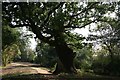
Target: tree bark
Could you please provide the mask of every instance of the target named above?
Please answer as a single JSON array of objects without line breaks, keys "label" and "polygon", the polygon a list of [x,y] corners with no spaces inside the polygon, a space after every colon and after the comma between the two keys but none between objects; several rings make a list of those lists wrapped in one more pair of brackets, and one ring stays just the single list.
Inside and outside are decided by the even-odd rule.
[{"label": "tree bark", "polygon": [[63,44],[60,44],[55,46],[55,48],[57,52],[59,59],[58,63],[57,63],[55,71],[54,70],[53,74],[57,74],[61,72],[72,73],[77,73],[76,69],[74,65],[74,59],[76,54],[72,52],[74,51],[72,49],[68,47],[66,43]]}]

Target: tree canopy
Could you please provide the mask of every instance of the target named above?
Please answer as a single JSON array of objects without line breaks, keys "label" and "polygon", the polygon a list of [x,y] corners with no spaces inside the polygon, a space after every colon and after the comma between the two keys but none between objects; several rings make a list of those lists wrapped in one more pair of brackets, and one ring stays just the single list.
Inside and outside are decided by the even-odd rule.
[{"label": "tree canopy", "polygon": [[54,2],[50,3],[48,2],[34,3],[36,2],[28,3],[24,3],[20,2],[20,3],[15,2],[11,3],[13,2],[9,3],[3,3],[3,20],[7,21],[10,26],[13,27],[18,27],[29,26],[34,33],[35,33],[37,37],[43,41],[48,43],[52,45],[54,43],[55,39],[56,36],[62,33],[68,32],[70,29],[79,28],[85,27],[85,26],[95,22],[111,22],[111,19],[105,19],[107,18],[103,15],[109,12],[111,12],[115,11],[116,5],[116,3],[105,3],[93,2],[83,3],[67,2],[69,3],[62,2],[56,3],[58,2]]}]

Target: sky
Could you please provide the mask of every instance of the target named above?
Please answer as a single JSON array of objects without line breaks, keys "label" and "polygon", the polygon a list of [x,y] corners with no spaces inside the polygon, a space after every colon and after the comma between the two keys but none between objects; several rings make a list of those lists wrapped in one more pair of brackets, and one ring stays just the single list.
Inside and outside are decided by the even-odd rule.
[{"label": "sky", "polygon": [[91,23],[90,25],[83,27],[85,28],[79,28],[81,29],[76,28],[73,32],[80,34],[81,34],[85,37],[88,37],[88,34],[92,33],[88,30],[91,29],[92,29],[96,28],[96,24],[95,23]]},{"label": "sky", "polygon": [[30,38],[31,44],[30,45],[32,50],[34,50],[35,49],[37,44],[34,38]]},{"label": "sky", "polygon": [[34,33],[33,34],[30,30],[29,32],[26,27],[22,27],[22,29],[21,27],[22,31],[26,34],[24,35],[28,34],[26,35],[32,34],[34,36],[31,38],[29,38],[29,41],[32,43],[29,44],[32,50],[34,50],[37,44],[34,38],[33,37],[35,36]]}]

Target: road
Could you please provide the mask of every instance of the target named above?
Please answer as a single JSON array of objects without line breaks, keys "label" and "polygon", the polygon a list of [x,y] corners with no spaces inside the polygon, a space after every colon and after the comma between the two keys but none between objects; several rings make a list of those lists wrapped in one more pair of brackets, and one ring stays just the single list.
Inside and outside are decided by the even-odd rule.
[{"label": "road", "polygon": [[40,65],[26,62],[15,62],[17,63],[12,63],[8,65],[4,68],[2,70],[2,75],[11,74],[51,74],[47,68],[40,67]]}]

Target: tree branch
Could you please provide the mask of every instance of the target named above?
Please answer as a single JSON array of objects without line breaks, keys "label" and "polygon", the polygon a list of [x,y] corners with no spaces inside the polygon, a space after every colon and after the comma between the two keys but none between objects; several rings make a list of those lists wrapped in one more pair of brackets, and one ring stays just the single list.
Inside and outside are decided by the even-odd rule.
[{"label": "tree branch", "polygon": [[80,13],[72,15],[71,17],[74,17],[80,15],[80,14],[85,12],[92,8],[94,5],[98,3],[99,2],[95,2],[93,3],[86,8],[83,9]]},{"label": "tree branch", "polygon": [[[69,26],[71,22],[74,17],[80,15],[80,14],[85,12],[92,8],[94,5],[98,3],[99,2],[95,2],[93,3],[86,8],[83,9],[80,13],[74,14],[71,16],[70,17],[69,23],[65,26]],[[78,28],[78,27],[77,26],[77,28]]]},{"label": "tree branch", "polygon": [[31,24],[30,26],[31,28],[33,33],[37,35],[35,36],[44,42],[50,44],[51,46],[55,43],[54,42],[53,40],[50,40],[51,36],[49,37],[47,37],[43,36],[43,35],[40,29],[42,28],[38,28],[40,27],[34,25],[34,23],[30,18],[29,20]]},{"label": "tree branch", "polygon": [[[50,44],[51,45],[55,44],[55,41],[54,40],[50,40],[51,36],[49,37],[47,37],[43,36],[41,32],[39,31],[41,31],[39,27],[33,27],[33,24],[35,26],[33,23],[31,27],[32,29],[32,30],[36,35],[39,39],[45,42]],[[65,3],[62,2],[55,7],[49,11],[47,16],[43,22],[40,26],[44,26],[45,24],[46,22],[47,24],[47,20],[48,21],[51,14],[62,5]],[[32,21],[29,22],[34,23]]]},{"label": "tree branch", "polygon": [[47,16],[41,25],[42,26],[44,26],[45,22],[46,24],[47,22],[48,21],[51,14],[57,9],[65,3],[63,2],[59,3],[61,4],[56,5],[56,7],[55,7],[49,11]]},{"label": "tree branch", "polygon": [[81,26],[73,26],[69,25],[71,26],[68,25],[63,27],[68,28],[82,28],[98,20],[95,20],[97,19],[94,20],[89,22]]},{"label": "tree branch", "polygon": [[20,27],[27,26],[31,26],[28,24],[24,24],[14,25],[10,23],[9,25],[11,28]]}]

